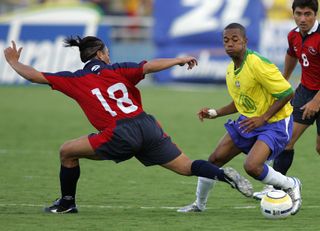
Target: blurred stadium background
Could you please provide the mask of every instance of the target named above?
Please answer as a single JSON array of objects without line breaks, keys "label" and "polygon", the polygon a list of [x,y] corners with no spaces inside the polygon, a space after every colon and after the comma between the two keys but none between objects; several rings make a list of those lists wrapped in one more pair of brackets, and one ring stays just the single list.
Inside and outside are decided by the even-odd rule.
[{"label": "blurred stadium background", "polygon": [[[224,26],[231,22],[239,22],[246,26],[249,39],[249,47],[260,52],[278,65],[282,69],[284,56],[287,46],[286,35],[288,31],[294,27],[291,9],[291,0],[259,0],[255,1],[243,0],[179,0],[175,1],[167,0],[70,0],[66,1],[54,0],[1,0],[0,5],[0,48],[4,49],[13,39],[25,48],[21,60],[36,67],[40,70],[52,71],[65,70],[75,70],[82,66],[76,50],[62,49],[62,41],[64,37],[74,35],[96,35],[105,40],[111,51],[111,57],[113,62],[130,61],[139,61],[156,57],[172,57],[187,54],[195,56],[199,59],[199,67],[190,72],[177,68],[154,75],[154,83],[168,84],[177,83],[224,83],[224,72],[229,59],[223,52],[221,34]],[[4,58],[0,58],[0,84],[25,84],[24,80],[12,72],[5,63]],[[294,75],[299,76],[299,68]],[[294,77],[291,81],[295,81]]]}]

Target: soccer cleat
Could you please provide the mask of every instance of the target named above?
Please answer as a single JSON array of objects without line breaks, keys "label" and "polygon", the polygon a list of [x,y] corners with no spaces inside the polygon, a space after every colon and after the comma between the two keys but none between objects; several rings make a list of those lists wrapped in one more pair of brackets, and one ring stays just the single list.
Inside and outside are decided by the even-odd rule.
[{"label": "soccer cleat", "polygon": [[263,191],[258,192],[254,192],[253,194],[253,198],[257,200],[261,200],[263,196],[264,196],[269,192],[273,190],[274,190],[274,189],[273,185],[265,185],[263,189],[261,190]]},{"label": "soccer cleat", "polygon": [[78,213],[78,210],[75,204],[73,204],[69,206],[62,205],[61,200],[62,199],[56,199],[58,200],[54,201],[53,205],[49,207],[44,208],[44,211],[48,213],[62,214],[69,213]]},{"label": "soccer cleat", "polygon": [[231,187],[236,189],[241,193],[247,197],[251,197],[253,194],[253,187],[249,180],[248,180],[242,176],[234,169],[230,167],[225,167],[227,168],[223,168],[225,177],[225,179],[231,186]]},{"label": "soccer cleat", "polygon": [[203,212],[204,210],[205,209],[201,209],[197,206],[196,202],[193,203],[184,207],[178,209],[177,212],[185,213],[192,212]]},{"label": "soccer cleat", "polygon": [[293,203],[291,211],[291,215],[295,215],[300,209],[302,204],[302,200],[301,193],[302,185],[299,179],[294,177],[291,178],[293,179],[295,184],[294,184],[293,188],[290,188],[286,190],[286,191],[291,198]]}]

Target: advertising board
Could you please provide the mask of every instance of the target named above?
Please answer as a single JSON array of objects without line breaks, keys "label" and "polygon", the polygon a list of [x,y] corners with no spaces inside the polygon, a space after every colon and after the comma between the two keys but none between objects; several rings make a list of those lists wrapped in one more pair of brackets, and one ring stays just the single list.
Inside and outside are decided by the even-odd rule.
[{"label": "advertising board", "polygon": [[156,80],[161,83],[174,82],[180,81],[187,82],[224,82],[225,70],[230,60],[224,52],[223,46],[222,33],[225,26],[232,22],[237,22],[246,27],[247,33],[249,40],[248,46],[252,49],[256,50],[258,48],[260,39],[260,27],[265,18],[263,5],[261,1],[237,0],[179,0],[175,1],[167,0],[155,0],[154,11],[154,40],[157,47],[157,57],[178,57],[184,55],[191,55],[197,57],[200,66],[190,71],[183,70],[178,67],[165,71],[161,72],[155,75]]},{"label": "advertising board", "polygon": [[[16,42],[18,47],[23,47],[23,51],[20,59],[23,63],[34,66],[38,70],[43,71],[54,72],[62,70],[66,70],[75,71],[83,66],[79,57],[79,53],[77,48],[64,48],[63,41],[66,37],[77,36],[95,35],[103,39],[107,44],[111,44],[108,39],[109,30],[107,26],[99,23],[101,18],[100,13],[94,8],[83,6],[62,7],[56,6],[57,7],[40,8],[24,11],[0,18],[0,50],[4,50],[10,44],[13,39]],[[0,60],[0,84],[25,84],[27,81],[15,74],[7,64],[3,56]]]}]

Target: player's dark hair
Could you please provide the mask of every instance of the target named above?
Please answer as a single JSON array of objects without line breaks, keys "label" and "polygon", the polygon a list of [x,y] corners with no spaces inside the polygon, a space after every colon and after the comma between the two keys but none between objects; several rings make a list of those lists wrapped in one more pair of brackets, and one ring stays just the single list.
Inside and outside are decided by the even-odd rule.
[{"label": "player's dark hair", "polygon": [[102,51],[105,47],[105,43],[104,45],[103,41],[98,38],[93,36],[89,36],[82,38],[78,36],[75,38],[71,37],[65,39],[64,42],[64,46],[67,47],[77,46],[79,47],[81,62],[86,62],[96,56],[97,51],[101,50]]},{"label": "player's dark hair", "polygon": [[307,7],[311,9],[315,12],[316,15],[318,11],[318,0],[294,0],[292,4],[292,7],[293,13],[297,7],[303,8]]},{"label": "player's dark hair", "polygon": [[224,30],[231,29],[239,29],[243,37],[246,38],[246,31],[245,27],[238,23],[231,23],[225,27]]}]

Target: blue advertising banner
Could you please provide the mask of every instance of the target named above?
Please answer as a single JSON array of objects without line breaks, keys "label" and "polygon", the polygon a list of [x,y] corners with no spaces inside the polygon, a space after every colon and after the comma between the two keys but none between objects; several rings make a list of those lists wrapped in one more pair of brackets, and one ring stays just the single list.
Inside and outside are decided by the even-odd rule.
[{"label": "blue advertising banner", "polygon": [[225,70],[230,60],[224,53],[222,35],[223,30],[225,26],[232,22],[237,22],[246,27],[248,39],[249,39],[248,47],[255,50],[258,48],[260,39],[260,27],[265,17],[265,10],[261,1],[237,0],[179,0],[175,1],[167,0],[155,0],[154,11],[154,40],[157,47],[157,57],[177,57],[183,55],[192,55],[198,58],[199,66],[191,71],[177,71],[177,68],[167,71],[159,73],[155,75],[156,80],[160,82],[180,81],[187,82],[212,82],[223,81]]},{"label": "blue advertising banner", "polygon": [[[57,72],[57,71],[66,70],[74,71],[80,68],[82,68],[83,64],[80,59],[78,49],[74,48],[64,48],[63,41],[66,37],[75,36],[85,36],[90,35],[97,36],[105,40],[106,44],[110,44],[108,37],[109,31],[108,26],[99,24],[100,14],[96,9],[88,7],[69,7],[71,8],[54,7],[50,8],[38,9],[33,11],[21,12],[6,18],[0,18],[0,49],[3,50],[10,45],[12,40],[16,41],[18,47],[23,47],[23,51],[20,60],[24,63],[33,66],[40,71]],[[0,61],[0,84],[23,84],[28,82],[16,74],[2,58]]]}]

